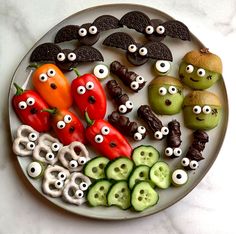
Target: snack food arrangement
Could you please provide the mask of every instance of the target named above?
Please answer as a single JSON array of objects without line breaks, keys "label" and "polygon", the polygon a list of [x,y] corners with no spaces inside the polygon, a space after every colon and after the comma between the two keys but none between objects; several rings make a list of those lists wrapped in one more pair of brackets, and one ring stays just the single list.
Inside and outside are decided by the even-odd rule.
[{"label": "snack food arrangement", "polygon": [[[175,189],[188,183],[190,172],[201,166],[200,160],[204,160],[204,150],[210,140],[207,131],[217,127],[222,117],[222,105],[218,96],[214,93],[206,90],[222,78],[222,63],[220,58],[205,48],[190,51],[184,55],[180,64],[178,78],[168,75],[173,62],[173,53],[165,43],[165,38],[170,37],[174,40],[191,41],[191,35],[186,25],[176,20],[163,21],[159,19],[151,19],[145,14],[139,11],[130,11],[119,19],[110,15],[104,15],[97,18],[91,23],[64,26],[55,34],[54,41],[38,45],[31,53],[29,65],[34,71],[30,81],[32,89],[24,90],[19,84],[13,83],[16,91],[12,99],[12,106],[21,123],[16,132],[13,144],[13,152],[19,157],[27,157],[31,159],[26,169],[29,179],[40,181],[42,192],[48,196],[60,199],[69,205],[77,206],[86,205],[91,209],[98,206],[116,206],[124,210],[129,208],[133,211],[141,212],[157,204],[160,198],[159,191],[172,187]],[[121,61],[112,61],[107,65],[100,63],[105,59],[101,51],[93,47],[99,40],[101,34],[107,30],[112,31],[101,43],[104,48],[109,48],[125,56],[130,66],[123,65]],[[151,60],[154,64],[156,76],[149,80],[133,71],[134,66],[141,66]],[[185,127],[192,130],[191,143],[186,150],[182,149],[181,131]],[[93,67],[93,73],[80,74],[77,66],[84,63],[88,64],[98,62]],[[146,137],[156,141],[162,141],[165,148],[163,152],[154,145],[141,144]],[[143,88],[147,91],[148,103],[134,103],[135,98]],[[74,49],[64,49],[63,43],[74,40],[78,43]],[[145,40],[141,43],[127,32],[127,31],[137,31]],[[179,160],[178,167],[172,168],[169,164],[170,160]],[[184,120],[184,127],[175,115],[182,112]],[[174,117],[169,123],[162,123],[165,115]],[[71,83],[65,75],[69,72],[75,74]],[[107,102],[110,102],[113,110],[108,114]],[[127,27],[126,32],[116,31]],[[135,119],[126,115],[132,112]],[[89,153],[91,148],[95,154]],[[189,90],[186,95],[184,89]]]}]

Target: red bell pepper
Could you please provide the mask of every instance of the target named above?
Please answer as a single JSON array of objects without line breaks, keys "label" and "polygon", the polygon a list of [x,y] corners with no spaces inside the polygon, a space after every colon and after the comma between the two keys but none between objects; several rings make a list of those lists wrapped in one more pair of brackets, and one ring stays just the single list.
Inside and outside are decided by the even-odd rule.
[{"label": "red bell pepper", "polygon": [[74,141],[78,141],[84,144],[86,143],[85,132],[84,126],[75,114],[68,110],[60,110],[55,108],[53,109],[46,109],[43,111],[51,113],[51,123],[52,127],[58,138],[64,145],[68,145]]},{"label": "red bell pepper", "polygon": [[132,149],[125,137],[110,124],[106,121],[101,119],[97,120],[91,120],[87,112],[85,112],[85,118],[88,125],[85,132],[86,136],[87,139],[92,146],[99,151],[100,154],[107,157],[112,160],[112,159],[123,156],[130,158],[131,156]]},{"label": "red bell pepper", "polygon": [[84,115],[85,110],[88,112],[89,116],[93,119],[103,119],[106,113],[106,97],[105,92],[102,86],[96,77],[92,74],[85,74],[81,76],[80,76],[78,72],[75,68],[74,71],[76,72],[77,78],[74,79],[71,84],[71,88],[72,96],[78,108],[82,115]]},{"label": "red bell pepper", "polygon": [[15,112],[23,124],[29,125],[37,131],[40,132],[45,132],[49,131],[50,127],[50,117],[49,113],[43,112],[41,111],[49,106],[46,103],[35,91],[31,90],[24,90],[15,83],[14,84],[14,85],[16,89],[16,93],[13,97],[12,102],[13,108]]}]

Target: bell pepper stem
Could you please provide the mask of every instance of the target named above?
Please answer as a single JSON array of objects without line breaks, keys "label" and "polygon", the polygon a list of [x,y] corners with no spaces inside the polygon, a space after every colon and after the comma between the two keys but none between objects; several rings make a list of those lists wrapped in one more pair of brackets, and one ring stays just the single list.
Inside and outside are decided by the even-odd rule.
[{"label": "bell pepper stem", "polygon": [[35,68],[36,69],[40,67],[40,65],[35,63],[31,63],[33,64],[28,65],[28,68]]},{"label": "bell pepper stem", "polygon": [[42,112],[47,112],[51,114],[51,115],[55,115],[57,111],[57,108],[52,108],[54,109],[43,109]]},{"label": "bell pepper stem", "polygon": [[86,124],[87,122],[88,126],[92,126],[94,124],[94,120],[91,120],[89,116],[87,111],[86,110],[84,115],[85,115]]},{"label": "bell pepper stem", "polygon": [[78,77],[80,77],[80,74],[77,68],[73,68],[73,70],[77,76]]},{"label": "bell pepper stem", "polygon": [[16,94],[14,95],[18,95],[17,96],[22,94],[24,91],[20,86],[15,83],[12,84],[15,86],[16,90]]}]

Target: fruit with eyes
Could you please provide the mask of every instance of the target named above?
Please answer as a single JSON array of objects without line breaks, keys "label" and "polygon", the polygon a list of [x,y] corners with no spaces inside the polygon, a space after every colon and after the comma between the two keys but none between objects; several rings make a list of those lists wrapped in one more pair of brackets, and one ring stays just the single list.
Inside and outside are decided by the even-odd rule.
[{"label": "fruit with eyes", "polygon": [[217,126],[221,119],[222,113],[222,106],[220,101],[218,97],[213,93],[206,91],[194,91],[185,97],[183,104],[184,122],[187,128],[194,129],[207,130],[215,128]]},{"label": "fruit with eyes", "polygon": [[149,103],[153,111],[158,114],[168,115],[172,115],[180,112],[182,107],[182,103],[184,98],[182,90],[183,90],[183,87],[179,80],[175,78],[168,76],[162,76],[154,79],[150,84],[148,88],[148,93]]},{"label": "fruit with eyes", "polygon": [[212,53],[210,53],[208,49],[204,48],[205,49],[198,50],[194,50],[187,53],[184,57],[180,65],[179,72],[179,76],[183,82],[185,84],[191,88],[201,90],[206,89],[210,87],[219,80],[222,76],[222,62],[220,58],[216,55]]}]

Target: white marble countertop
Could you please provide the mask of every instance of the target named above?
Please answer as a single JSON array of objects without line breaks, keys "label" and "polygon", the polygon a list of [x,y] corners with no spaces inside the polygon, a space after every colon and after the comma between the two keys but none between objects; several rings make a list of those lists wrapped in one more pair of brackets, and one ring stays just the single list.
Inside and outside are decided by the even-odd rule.
[{"label": "white marble countertop", "polygon": [[[98,4],[98,1],[54,0],[29,1],[25,0],[0,0],[0,67],[1,81],[0,90],[1,96],[0,100],[1,116],[0,126],[1,130],[0,143],[1,148],[0,165],[0,234],[27,233],[33,234],[62,233],[114,233],[143,233],[147,234],[164,233],[221,234],[230,233],[236,233],[234,226],[235,220],[233,209],[236,209],[235,174],[236,156],[234,152],[236,124],[234,119],[236,115],[236,105],[232,104],[236,97],[235,68],[236,38],[236,0],[211,0],[207,1],[199,0],[172,0],[164,1],[143,0],[124,1],[143,4],[157,8],[186,23],[189,27],[208,47],[222,58],[224,65],[224,76],[229,97],[230,115],[227,134],[220,155],[208,173],[202,181],[189,195],[173,206],[158,214],[136,220],[111,222],[88,219],[68,213],[41,198],[30,186],[24,178],[18,178],[23,175],[19,170],[16,160],[11,150],[7,112],[8,108],[7,103],[8,88],[14,71],[21,59],[38,39],[57,23],[66,17],[80,10]],[[120,3],[123,1],[111,0],[100,0],[98,5],[115,2]]]}]

